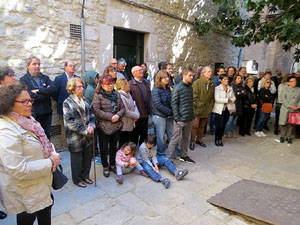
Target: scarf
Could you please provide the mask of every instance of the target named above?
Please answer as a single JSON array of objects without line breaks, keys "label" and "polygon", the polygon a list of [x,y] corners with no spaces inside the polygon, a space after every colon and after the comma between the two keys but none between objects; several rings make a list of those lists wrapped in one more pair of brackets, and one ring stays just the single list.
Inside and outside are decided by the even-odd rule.
[{"label": "scarf", "polygon": [[111,102],[111,112],[114,113],[115,113],[117,104],[118,95],[113,91],[110,93],[105,92],[102,88],[100,92],[105,98],[106,98],[110,100]]},{"label": "scarf", "polygon": [[32,117],[26,117],[22,116],[15,112],[11,112],[10,115],[12,119],[16,122],[23,128],[35,134],[38,138],[43,147],[43,150],[44,158],[49,158],[53,151],[53,148],[51,143],[45,134],[44,130],[41,126],[39,122],[38,122]]}]

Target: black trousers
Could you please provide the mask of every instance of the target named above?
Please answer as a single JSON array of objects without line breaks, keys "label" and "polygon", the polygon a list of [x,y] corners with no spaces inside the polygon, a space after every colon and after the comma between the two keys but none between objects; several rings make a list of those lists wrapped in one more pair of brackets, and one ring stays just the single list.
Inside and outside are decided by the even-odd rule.
[{"label": "black trousers", "polygon": [[[115,159],[118,143],[120,135],[120,131],[118,131],[115,133],[110,135],[106,135],[102,130],[99,130],[100,149],[100,153],[103,167],[106,168],[110,166],[115,166]],[[108,154],[109,156],[109,164],[108,161]]]},{"label": "black trousers", "polygon": [[230,115],[228,110],[226,107],[225,111],[223,111],[221,115],[217,113],[215,113],[215,140],[222,140],[222,138],[224,134],[225,127]]},{"label": "black trousers", "polygon": [[243,135],[248,134],[250,134],[251,126],[253,118],[255,113],[255,109],[251,108],[243,108],[243,113],[242,113],[240,122],[239,127],[239,134]]},{"label": "black trousers", "polygon": [[76,184],[80,182],[85,179],[89,178],[90,168],[91,168],[92,152],[90,147],[87,148],[82,151],[78,152],[70,152],[71,167],[72,177],[73,182]]},{"label": "black trousers", "polygon": [[130,140],[138,145],[138,146],[142,144],[146,138],[148,133],[148,117],[146,118],[141,118],[137,120],[135,125],[136,125],[131,134]]},{"label": "black trousers", "polygon": [[52,120],[52,116],[51,114],[49,115],[35,116],[34,118],[39,122],[44,130],[46,135],[49,140],[50,140],[51,134],[51,126]]},{"label": "black trousers", "polygon": [[275,109],[275,117],[274,130],[278,132],[279,124],[279,120],[280,114],[281,104],[278,104],[277,102]]},{"label": "black trousers", "polygon": [[121,148],[123,144],[128,143],[130,142],[130,138],[132,131],[121,131],[120,133],[119,148]]},{"label": "black trousers", "polygon": [[[37,217],[38,223],[40,225],[51,225],[51,213],[52,205],[51,205],[47,207],[34,213],[30,214],[26,212],[23,212],[16,215],[17,219],[17,225],[33,225]],[[51,193],[51,197],[53,200],[53,196]]]}]

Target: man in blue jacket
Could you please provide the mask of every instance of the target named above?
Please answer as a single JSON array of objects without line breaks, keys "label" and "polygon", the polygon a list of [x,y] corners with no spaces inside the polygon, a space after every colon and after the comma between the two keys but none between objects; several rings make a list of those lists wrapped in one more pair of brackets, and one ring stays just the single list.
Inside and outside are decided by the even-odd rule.
[{"label": "man in blue jacket", "polygon": [[50,140],[50,136],[52,117],[52,111],[51,98],[56,92],[55,86],[48,76],[41,73],[40,70],[40,59],[34,56],[27,61],[27,73],[20,78],[20,82],[26,85],[31,97],[34,101],[32,108],[32,115],[41,125],[45,131],[45,133]]}]

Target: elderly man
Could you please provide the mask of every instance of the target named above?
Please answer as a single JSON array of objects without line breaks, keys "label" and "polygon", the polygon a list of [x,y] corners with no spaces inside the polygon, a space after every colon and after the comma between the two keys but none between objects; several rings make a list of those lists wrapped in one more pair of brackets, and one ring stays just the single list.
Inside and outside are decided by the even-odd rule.
[{"label": "elderly man", "polygon": [[148,133],[148,116],[153,114],[152,113],[152,99],[151,92],[146,80],[144,79],[143,78],[143,69],[139,66],[134,66],[131,71],[134,78],[133,79],[129,81],[130,91],[131,94],[133,99],[136,103],[138,109],[140,113],[140,117],[139,118],[136,122],[135,127],[132,132],[131,135],[130,139],[137,144],[142,144],[142,143],[145,139]]},{"label": "elderly man", "polygon": [[63,115],[62,105],[64,101],[69,95],[69,94],[66,90],[66,88],[68,80],[73,78],[78,77],[79,79],[79,76],[75,75],[75,66],[74,62],[70,61],[64,63],[64,68],[65,72],[60,75],[56,77],[54,82],[56,89],[57,93],[56,94],[56,100],[58,103],[57,108],[57,112],[59,115]]},{"label": "elderly man", "polygon": [[195,118],[193,125],[190,143],[190,149],[194,151],[195,143],[200,145],[202,147],[206,147],[206,144],[202,140],[203,135],[205,126],[206,126],[207,120],[213,108],[214,104],[214,89],[215,91],[214,81],[211,80],[212,71],[211,67],[207,66],[202,69],[203,75],[193,83],[192,88],[193,86],[193,104],[194,108]]},{"label": "elderly man", "polygon": [[12,83],[16,81],[16,77],[15,72],[11,69],[7,67],[8,68],[1,68],[0,71],[0,86],[5,85]]},{"label": "elderly man", "polygon": [[132,78],[128,76],[125,70],[127,63],[125,59],[124,58],[120,58],[119,60],[118,58],[117,73],[117,80],[123,78],[124,78],[128,81]]},{"label": "elderly man", "polygon": [[55,95],[56,89],[53,83],[48,76],[41,73],[40,70],[40,59],[34,56],[29,58],[27,62],[27,73],[20,78],[20,82],[26,85],[31,97],[35,100],[32,106],[32,116],[40,123],[44,130],[46,135],[50,140],[51,132],[52,112],[51,97]]}]

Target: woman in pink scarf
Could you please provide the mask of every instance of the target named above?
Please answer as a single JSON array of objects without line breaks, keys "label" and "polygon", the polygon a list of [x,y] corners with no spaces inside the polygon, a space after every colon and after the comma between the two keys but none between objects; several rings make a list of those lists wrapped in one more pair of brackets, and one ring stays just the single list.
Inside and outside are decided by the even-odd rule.
[{"label": "woman in pink scarf", "polygon": [[0,200],[9,215],[13,214],[17,214],[17,224],[28,225],[32,225],[37,218],[38,224],[51,225],[51,208],[53,204],[53,197],[51,196],[52,174],[60,163],[60,157],[54,150],[44,131],[41,126],[31,115],[31,110],[33,101],[24,85],[19,83],[9,85],[0,87]]}]

